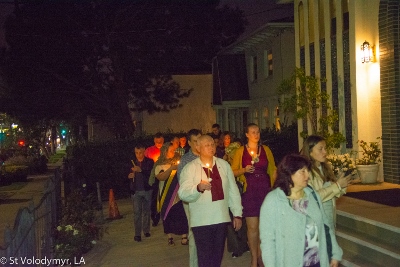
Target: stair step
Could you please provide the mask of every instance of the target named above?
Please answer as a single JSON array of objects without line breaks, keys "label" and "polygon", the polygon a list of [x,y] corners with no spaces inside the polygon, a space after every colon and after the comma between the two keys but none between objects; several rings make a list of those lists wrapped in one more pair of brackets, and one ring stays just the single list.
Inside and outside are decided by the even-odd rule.
[{"label": "stair step", "polygon": [[367,219],[359,216],[344,212],[338,210],[336,234],[339,245],[341,246],[344,252],[343,258],[346,260],[340,264],[344,266],[360,266],[364,267],[393,266],[400,266],[400,229],[389,225]]},{"label": "stair step", "polygon": [[381,242],[381,238],[377,238],[373,236],[364,234],[353,230],[353,229],[345,227],[341,225],[338,225],[335,231],[341,233],[342,236],[348,236],[354,238],[358,240],[364,244],[372,244],[380,248],[390,252],[396,254],[400,253],[400,251],[399,247],[387,242]]},{"label": "stair step", "polygon": [[362,240],[340,232],[341,231],[336,231],[337,240],[344,252],[344,259],[352,263],[365,267],[373,266],[376,267],[396,267],[400,266],[400,254],[393,252],[371,243],[366,242]]},{"label": "stair step", "polygon": [[399,228],[379,222],[375,221],[360,216],[337,210],[337,228],[347,232],[347,231],[351,231],[353,235],[359,234],[355,237],[358,237],[367,241],[375,243],[378,243],[386,248],[392,247],[398,249],[394,252],[400,252],[400,232],[400,228]]}]

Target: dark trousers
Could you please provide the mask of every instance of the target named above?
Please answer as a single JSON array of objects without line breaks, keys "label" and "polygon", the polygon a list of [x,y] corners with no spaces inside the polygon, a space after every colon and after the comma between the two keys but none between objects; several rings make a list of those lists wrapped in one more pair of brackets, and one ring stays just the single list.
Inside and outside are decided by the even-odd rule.
[{"label": "dark trousers", "polygon": [[150,209],[152,190],[146,191],[142,190],[144,191],[136,191],[134,195],[130,195],[132,196],[134,215],[134,220],[135,236],[141,236],[142,231],[142,229],[144,233],[150,233]]},{"label": "dark trousers", "polygon": [[157,198],[158,194],[159,180],[158,182],[157,178],[152,186],[152,190],[151,205],[151,219],[153,222],[153,226],[156,226],[159,222],[160,218],[160,214],[157,211]]},{"label": "dark trousers", "polygon": [[192,227],[192,229],[197,249],[198,265],[200,267],[220,267],[222,260],[225,246],[225,242],[227,233],[227,223],[217,224],[204,226]]},{"label": "dark trousers", "polygon": [[[230,252],[237,254],[237,256],[241,256],[244,252],[249,251],[249,249],[247,241],[247,227],[245,219],[243,217],[242,222],[242,226],[238,232],[234,229],[232,224],[228,224],[227,229],[227,250]],[[230,214],[232,219],[234,218],[233,217],[231,213]]]}]

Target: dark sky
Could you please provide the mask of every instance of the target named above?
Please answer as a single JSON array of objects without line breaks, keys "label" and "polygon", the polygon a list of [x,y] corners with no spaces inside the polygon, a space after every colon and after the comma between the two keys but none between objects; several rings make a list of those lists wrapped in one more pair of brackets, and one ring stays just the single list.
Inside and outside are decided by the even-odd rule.
[{"label": "dark sky", "polygon": [[[287,16],[293,15],[293,4],[276,4],[274,0],[221,0],[220,4],[222,5],[227,4],[233,7],[237,6],[238,7],[245,12],[245,15],[249,23],[244,34],[241,36],[245,36],[252,32],[263,25],[268,21],[275,20]],[[3,28],[5,19],[13,10],[13,1],[7,0],[0,0],[0,47],[4,47],[6,44],[4,38],[4,33]]]},{"label": "dark sky", "polygon": [[[0,41],[0,47],[4,47],[6,45],[4,35],[4,29],[3,31],[4,23],[6,18],[13,10],[13,4],[7,3],[9,4],[2,2],[4,1],[0,1]],[[11,2],[10,0],[9,2]]]},{"label": "dark sky", "polygon": [[247,19],[249,23],[244,34],[243,33],[242,37],[247,35],[259,28],[269,21],[275,20],[279,19],[283,17],[293,16],[293,3],[289,4],[275,4],[276,0],[221,0],[220,4],[222,5],[226,4],[233,7],[238,7],[243,10]]}]

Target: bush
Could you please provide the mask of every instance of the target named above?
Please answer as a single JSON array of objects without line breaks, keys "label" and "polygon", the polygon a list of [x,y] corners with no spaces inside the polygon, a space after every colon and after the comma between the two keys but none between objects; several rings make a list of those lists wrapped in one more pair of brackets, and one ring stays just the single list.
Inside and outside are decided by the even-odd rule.
[{"label": "bush", "polygon": [[293,153],[299,153],[298,142],[298,134],[297,125],[298,124],[294,123],[288,126],[281,124],[281,131],[276,131],[275,127],[262,130],[261,135],[261,140],[263,140],[263,144],[267,145],[271,150],[274,156],[276,165],[278,165],[285,155]]},{"label": "bush", "polygon": [[4,180],[4,181],[1,183],[8,184],[15,182],[25,182],[27,181],[28,171],[28,166],[10,165],[3,165],[1,172]]},{"label": "bush", "polygon": [[30,156],[16,155],[7,159],[4,163],[5,166],[10,165],[23,166],[27,166],[27,174],[38,174],[45,173],[47,170],[47,160],[45,156],[44,155],[40,156]]},{"label": "bush", "polygon": [[130,160],[134,157],[134,147],[138,141],[142,143],[147,147],[153,145],[153,136],[145,138],[140,138],[133,140],[114,140],[102,142],[83,144],[67,147],[67,157],[65,162],[69,171],[65,178],[66,184],[73,188],[80,187],[84,184],[86,184],[85,190],[89,193],[96,193],[96,182],[100,182],[102,199],[107,200],[108,198],[109,189],[114,189],[116,198],[130,197],[129,182],[126,175],[130,172],[131,164]]},{"label": "bush", "polygon": [[62,211],[62,218],[59,224],[54,231],[55,243],[54,247],[57,258],[62,258],[71,259],[74,257],[79,257],[88,252],[93,246],[97,240],[101,238],[103,232],[103,228],[95,223],[95,219],[96,199],[91,195],[85,197],[79,190],[75,190],[67,197],[65,206]]}]

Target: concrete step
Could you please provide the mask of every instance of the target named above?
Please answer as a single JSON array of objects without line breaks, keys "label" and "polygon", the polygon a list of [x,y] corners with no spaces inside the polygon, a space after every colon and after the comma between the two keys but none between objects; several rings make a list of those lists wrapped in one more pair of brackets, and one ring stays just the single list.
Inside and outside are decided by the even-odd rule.
[{"label": "concrete step", "polygon": [[400,229],[392,226],[371,220],[352,214],[341,211],[337,211],[337,224],[336,233],[338,242],[344,252],[344,261],[342,263],[343,266],[358,266],[373,267],[383,266],[387,267],[394,266],[400,266]]}]

